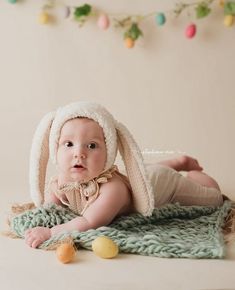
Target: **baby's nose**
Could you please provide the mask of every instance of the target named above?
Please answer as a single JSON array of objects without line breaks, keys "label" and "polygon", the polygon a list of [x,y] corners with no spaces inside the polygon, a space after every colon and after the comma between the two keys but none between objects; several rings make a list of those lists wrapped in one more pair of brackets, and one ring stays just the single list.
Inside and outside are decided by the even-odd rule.
[{"label": "baby's nose", "polygon": [[80,158],[82,159],[86,158],[86,154],[87,156],[86,152],[85,148],[84,148],[81,146],[76,146],[78,147],[74,147],[74,158]]}]

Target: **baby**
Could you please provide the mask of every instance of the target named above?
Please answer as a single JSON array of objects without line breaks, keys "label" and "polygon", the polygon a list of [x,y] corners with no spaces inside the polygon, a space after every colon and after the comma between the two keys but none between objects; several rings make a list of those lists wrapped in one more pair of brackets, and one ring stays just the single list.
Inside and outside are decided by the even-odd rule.
[{"label": "baby", "polygon": [[[49,228],[43,227],[36,227],[25,231],[25,240],[28,245],[35,248],[50,237],[63,232],[75,230],[82,231],[103,226],[110,224],[115,217],[135,212],[139,212],[146,216],[151,215],[153,209],[168,203],[179,202],[183,205],[221,205],[224,201],[218,185],[215,180],[202,172],[203,168],[199,164],[196,159],[186,156],[160,162],[156,164],[144,165],[140,151],[129,131],[120,123],[114,120],[111,114],[104,108],[96,103],[86,102],[77,102],[64,107],[45,116],[35,133],[31,152],[30,171],[31,194],[34,202],[37,206],[44,204],[53,203],[64,206],[68,206],[71,210],[78,214],[76,218],[66,223]],[[58,173],[56,177],[52,178],[48,185],[48,189],[44,197],[45,178],[49,151],[56,163]],[[119,172],[114,163],[118,149],[119,149],[125,165],[127,176]],[[188,175],[184,177],[178,171],[188,171]]]}]

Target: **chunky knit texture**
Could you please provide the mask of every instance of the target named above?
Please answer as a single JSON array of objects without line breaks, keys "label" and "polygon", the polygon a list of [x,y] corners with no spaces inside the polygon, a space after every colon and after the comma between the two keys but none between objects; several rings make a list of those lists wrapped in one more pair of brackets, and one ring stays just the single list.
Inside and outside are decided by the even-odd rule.
[{"label": "chunky knit texture", "polygon": [[[99,236],[108,236],[118,244],[120,252],[160,257],[195,258],[224,258],[225,250],[222,228],[225,219],[232,207],[231,201],[225,201],[222,207],[190,206],[188,207],[177,204],[169,204],[159,209],[155,209],[150,217],[145,217],[140,214],[132,214],[128,216],[123,216],[116,219],[109,226],[96,229],[92,229],[85,232],[72,231],[55,236],[41,244],[39,248],[44,249],[49,248],[51,244],[56,243],[71,236],[77,247],[82,247],[90,250],[92,241]],[[16,216],[11,220],[11,230],[20,237],[24,239],[24,233],[26,229],[38,226],[50,227],[67,222],[76,217],[76,214],[66,208],[54,205],[49,205],[46,207],[40,207],[26,212]]]}]

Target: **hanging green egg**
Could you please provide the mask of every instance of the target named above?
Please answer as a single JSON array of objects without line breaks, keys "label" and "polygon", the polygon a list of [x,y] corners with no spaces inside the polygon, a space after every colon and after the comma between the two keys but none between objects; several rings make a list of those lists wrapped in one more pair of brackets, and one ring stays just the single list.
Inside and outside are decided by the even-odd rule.
[{"label": "hanging green egg", "polygon": [[8,0],[9,3],[14,4],[18,1],[16,0]]},{"label": "hanging green egg", "polygon": [[155,16],[156,23],[160,26],[164,25],[166,21],[166,18],[164,13],[157,13],[156,18]]}]

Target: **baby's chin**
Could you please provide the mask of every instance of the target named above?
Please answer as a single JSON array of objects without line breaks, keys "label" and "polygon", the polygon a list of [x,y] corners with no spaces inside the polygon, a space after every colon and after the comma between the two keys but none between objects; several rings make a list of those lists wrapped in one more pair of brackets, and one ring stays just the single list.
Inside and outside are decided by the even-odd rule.
[{"label": "baby's chin", "polygon": [[101,174],[100,170],[99,172],[93,171],[95,172],[90,172],[86,169],[81,172],[70,172],[67,174],[63,174],[65,173],[58,174],[58,180],[60,185],[67,183],[74,182],[87,182],[95,178]]},{"label": "baby's chin", "polygon": [[71,182],[87,182],[97,177],[100,174],[83,174],[79,175],[75,174],[77,175],[72,175],[71,178]]}]

